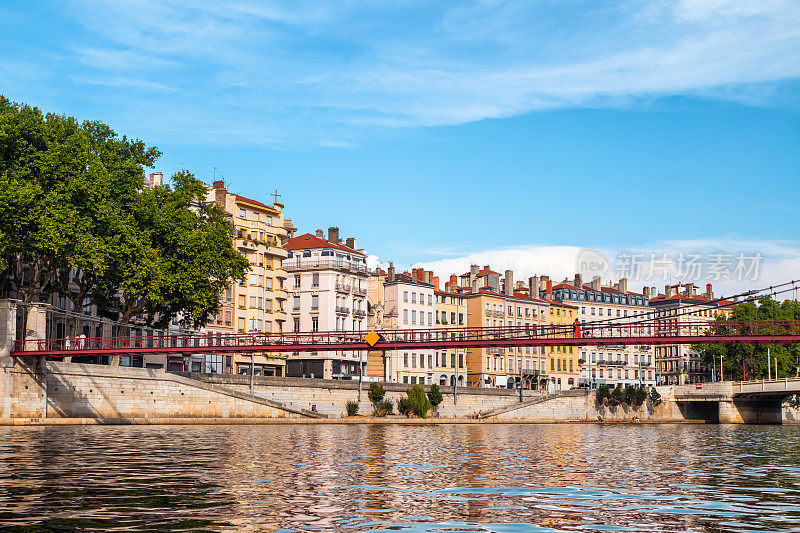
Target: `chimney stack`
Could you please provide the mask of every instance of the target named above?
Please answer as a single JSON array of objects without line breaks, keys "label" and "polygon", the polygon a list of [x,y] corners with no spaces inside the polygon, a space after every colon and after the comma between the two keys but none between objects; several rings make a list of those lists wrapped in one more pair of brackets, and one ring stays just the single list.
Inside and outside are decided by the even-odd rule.
[{"label": "chimney stack", "polygon": [[713,299],[713,295],[712,284],[710,283],[709,282],[706,286],[706,290],[705,297],[709,299]]},{"label": "chimney stack", "polygon": [[473,292],[475,292],[474,290],[475,286],[475,282],[479,268],[477,265],[471,265],[470,267],[469,280],[469,284],[472,289],[473,287]]},{"label": "chimney stack", "polygon": [[439,291],[439,281],[440,281],[438,276],[434,276],[432,279],[432,283],[437,291],[438,289]]},{"label": "chimney stack", "polygon": [[626,293],[628,292],[628,286],[627,282],[628,282],[627,278],[620,278],[618,283],[619,289],[617,289],[621,292]]},{"label": "chimney stack", "polygon": [[693,296],[693,284],[689,283],[689,284],[684,285],[684,296],[689,297]]},{"label": "chimney stack", "polygon": [[160,172],[150,173],[150,183],[151,187],[162,186],[163,184],[163,173]]},{"label": "chimney stack", "polygon": [[215,189],[224,189],[224,181],[220,180],[218,180],[213,182],[212,187]]},{"label": "chimney stack", "polygon": [[389,263],[388,272],[388,281],[395,281],[395,268],[392,262]]},{"label": "chimney stack", "polygon": [[650,296],[650,288],[646,286],[643,289],[643,294],[645,299],[649,300]]},{"label": "chimney stack", "polygon": [[324,234],[323,230],[319,229],[318,228],[315,232],[315,236],[319,238],[324,239]]},{"label": "chimney stack", "polygon": [[672,296],[672,287],[669,285],[665,285],[664,293],[665,297],[668,297]]},{"label": "chimney stack", "polygon": [[576,273],[574,277],[574,283],[573,283],[576,288],[581,289],[583,288],[583,281],[582,276],[580,273]]},{"label": "chimney stack", "polygon": [[529,277],[528,281],[529,285],[529,296],[532,298],[540,299],[540,284],[538,275],[537,276]]},{"label": "chimney stack", "polygon": [[458,285],[458,280],[456,275],[455,274],[451,274],[449,278],[449,286],[454,290]]},{"label": "chimney stack", "polygon": [[546,289],[547,299],[548,301],[552,301],[552,281],[548,279],[546,283]]},{"label": "chimney stack", "polygon": [[433,272],[431,271],[424,271],[424,280],[426,283],[433,284]]},{"label": "chimney stack", "polygon": [[592,283],[591,281],[591,286],[592,290],[596,291],[600,291],[601,289],[601,280],[600,276],[593,276]]},{"label": "chimney stack", "polygon": [[504,293],[509,296],[513,296],[514,291],[513,278],[513,270],[506,270],[504,280]]},{"label": "chimney stack", "polygon": [[[450,287],[450,282],[448,281],[449,282],[445,282],[444,288],[444,292],[451,292]],[[437,280],[439,279],[437,278],[436,278]]]},{"label": "chimney stack", "polygon": [[337,227],[329,227],[328,230],[328,241],[334,244],[338,244],[340,243],[339,236],[339,228]]},{"label": "chimney stack", "polygon": [[350,248],[355,250],[356,248],[356,240],[354,237],[350,237],[346,239],[346,246]]}]

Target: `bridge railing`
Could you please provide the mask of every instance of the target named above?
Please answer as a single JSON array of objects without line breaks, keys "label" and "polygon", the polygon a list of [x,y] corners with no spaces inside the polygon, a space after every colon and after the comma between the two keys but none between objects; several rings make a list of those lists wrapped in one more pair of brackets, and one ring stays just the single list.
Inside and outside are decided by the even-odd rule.
[{"label": "bridge railing", "polygon": [[[719,322],[679,321],[667,319],[662,321],[612,324],[581,324],[579,333],[572,325],[531,325],[525,326],[429,328],[377,330],[381,343],[395,344],[400,343],[460,342],[526,339],[536,340],[551,339],[610,339],[633,338],[646,340],[656,338],[677,337],[800,336],[800,321],[733,321]],[[332,345],[353,345],[355,349],[365,349],[365,330],[347,331],[287,332],[264,333],[254,332],[233,334],[213,333],[201,333],[186,335],[169,335],[47,339],[16,341],[15,351],[37,352],[114,350],[119,351],[148,349],[155,350],[181,348],[245,347],[264,346],[266,352],[269,346],[294,345],[301,351],[303,346]]]}]

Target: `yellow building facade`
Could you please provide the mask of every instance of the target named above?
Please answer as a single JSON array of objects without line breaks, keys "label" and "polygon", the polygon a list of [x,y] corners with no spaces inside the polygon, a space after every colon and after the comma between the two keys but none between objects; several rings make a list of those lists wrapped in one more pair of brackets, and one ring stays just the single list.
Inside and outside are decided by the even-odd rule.
[{"label": "yellow building facade", "polygon": [[[581,351],[579,346],[556,345],[547,347],[547,358],[549,387],[554,390],[567,390],[577,386],[580,369],[579,358]],[[573,326],[578,314],[578,307],[551,300],[547,314],[547,324],[565,331],[556,335],[568,338],[573,337]]]},{"label": "yellow building facade", "polygon": [[[451,386],[457,384],[462,387],[466,382],[467,376],[467,353],[465,349],[450,348],[435,351],[435,377],[434,382],[440,385]],[[434,294],[435,301],[434,306],[436,328],[466,327],[467,323],[467,309],[464,295],[436,290]]]}]

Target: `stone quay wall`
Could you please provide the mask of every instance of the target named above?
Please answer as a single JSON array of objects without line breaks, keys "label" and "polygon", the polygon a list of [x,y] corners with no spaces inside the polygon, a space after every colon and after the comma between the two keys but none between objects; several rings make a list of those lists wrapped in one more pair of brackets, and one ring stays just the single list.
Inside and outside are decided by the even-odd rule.
[{"label": "stone quay wall", "polygon": [[[250,394],[250,376],[173,374],[158,370],[101,366],[38,360],[34,358],[0,358],[0,424],[19,423],[68,423],[81,420],[99,423],[210,423],[245,421],[328,422],[345,419],[347,401],[358,401],[358,383],[292,378],[255,377],[254,394]],[[645,404],[637,408],[623,405],[615,407],[595,405],[595,392],[583,390],[565,391],[550,395],[525,393],[523,403],[519,402],[518,392],[499,389],[459,388],[455,404],[452,388],[442,387],[444,400],[437,410],[437,421],[477,421],[477,414],[486,422],[633,422],[660,422],[713,421],[718,412],[721,422],[781,423],[771,415],[729,410],[722,402],[696,402],[676,401],[674,387],[659,387],[663,402],[657,406]],[[394,403],[407,392],[408,384],[384,384],[386,399]],[[363,383],[360,415],[372,415],[372,407],[367,397],[368,383]],[[783,409],[783,423],[796,423],[800,418],[796,411]],[[387,419],[398,423],[406,419]]]}]

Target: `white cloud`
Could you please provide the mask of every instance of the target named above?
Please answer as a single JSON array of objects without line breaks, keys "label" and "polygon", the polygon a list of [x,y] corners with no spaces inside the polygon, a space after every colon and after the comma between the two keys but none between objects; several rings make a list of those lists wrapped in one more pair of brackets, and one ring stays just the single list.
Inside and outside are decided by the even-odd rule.
[{"label": "white cloud", "polygon": [[[793,280],[800,280],[800,242],[743,240],[734,238],[712,238],[705,239],[662,241],[631,247],[612,247],[590,250],[607,259],[609,267],[602,281],[617,281],[622,273],[629,278],[629,287],[637,291],[644,286],[656,286],[662,293],[665,283],[692,282],[704,289],[706,283],[713,283],[716,295],[733,294],[752,289],[759,289]],[[572,278],[576,272],[582,272],[586,281],[591,279],[592,270],[581,269],[581,257],[588,249],[572,246],[529,245],[510,248],[480,251],[444,259],[420,262],[415,265],[432,271],[443,280],[448,279],[450,274],[461,274],[469,271],[470,264],[487,265],[504,275],[506,268],[514,271],[515,280],[522,281],[533,275],[548,275],[555,282]],[[744,266],[749,267],[756,256],[760,254],[755,272],[738,280],[736,273],[738,255],[743,254]],[[639,276],[631,275],[622,264],[624,257],[639,254],[638,263],[642,267]],[[686,276],[687,264],[692,256],[699,256],[700,276]],[[720,273],[729,272],[731,279],[719,278],[708,268],[715,261],[720,267]],[[651,254],[658,260],[665,258],[670,262],[662,268],[651,269]],[[683,253],[683,271],[679,270]],[[793,296],[784,293],[781,298]],[[718,260],[717,253],[724,254]]]},{"label": "white cloud", "polygon": [[685,93],[768,105],[781,94],[770,90],[771,84],[800,77],[800,3],[796,0],[757,1],[691,0],[641,4],[605,3],[578,12],[566,4],[516,1],[434,5],[405,2],[343,2],[334,9],[318,2],[192,1],[121,0],[113,2],[87,1],[73,4],[72,14],[105,43],[103,48],[77,40],[70,46],[79,66],[75,78],[95,80],[98,73],[114,80],[138,78],[194,95],[190,102],[176,97],[165,106],[175,111],[160,121],[187,135],[217,137],[205,123],[233,121],[244,129],[262,132],[254,137],[336,144],[352,128],[450,125],[558,107],[628,105],[640,98]]}]

